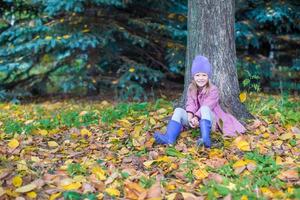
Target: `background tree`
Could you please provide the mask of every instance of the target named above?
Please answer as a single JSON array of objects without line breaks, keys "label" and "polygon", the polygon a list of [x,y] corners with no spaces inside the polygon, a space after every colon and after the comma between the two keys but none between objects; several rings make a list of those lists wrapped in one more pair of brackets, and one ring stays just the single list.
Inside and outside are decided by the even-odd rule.
[{"label": "background tree", "polygon": [[190,0],[188,3],[188,34],[185,81],[183,101],[185,102],[188,85],[191,78],[190,71],[192,62],[195,56],[199,54],[206,56],[210,61],[213,67],[212,74],[212,82],[219,88],[221,101],[224,108],[232,113],[240,119],[245,118],[250,118],[251,116],[245,108],[245,107],[239,100],[239,93],[240,93],[236,67],[235,68],[236,58],[236,54],[234,32],[234,1],[224,1],[214,0],[206,1]]},{"label": "background tree", "polygon": [[[163,87],[164,79],[180,83],[184,81],[187,32],[187,0],[152,1],[112,0],[70,0],[66,1],[56,0],[34,0],[30,1],[16,0],[2,0],[0,10],[0,99],[8,99],[12,96],[39,95],[56,93],[97,94],[105,90],[112,90],[117,91],[120,98],[126,98],[133,96],[136,100],[149,95],[145,89]],[[236,0],[235,14],[236,18],[235,25],[237,56],[236,66],[238,71],[241,90],[245,91],[257,91],[268,88],[274,91],[282,90],[300,91],[299,79],[300,75],[300,6],[298,2],[293,0]]]}]

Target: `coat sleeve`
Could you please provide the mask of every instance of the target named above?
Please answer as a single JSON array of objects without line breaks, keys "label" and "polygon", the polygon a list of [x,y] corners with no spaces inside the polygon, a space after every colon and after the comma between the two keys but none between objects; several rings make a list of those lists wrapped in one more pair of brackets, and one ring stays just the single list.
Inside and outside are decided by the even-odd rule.
[{"label": "coat sleeve", "polygon": [[200,118],[201,118],[201,112],[200,110],[201,106],[207,106],[209,107],[211,111],[215,109],[214,108],[218,105],[219,101],[219,92],[217,88],[215,87],[211,89],[208,94],[204,99],[199,108],[195,113],[196,116]]},{"label": "coat sleeve", "polygon": [[189,88],[187,94],[186,108],[186,111],[191,113],[195,114],[195,113],[198,109],[198,105],[196,99],[196,95],[191,92]]}]

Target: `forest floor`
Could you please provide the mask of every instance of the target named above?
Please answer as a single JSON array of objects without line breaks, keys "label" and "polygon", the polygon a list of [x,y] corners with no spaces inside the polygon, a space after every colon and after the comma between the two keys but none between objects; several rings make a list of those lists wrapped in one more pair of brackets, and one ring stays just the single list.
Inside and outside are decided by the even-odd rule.
[{"label": "forest floor", "polygon": [[173,111],[172,101],[180,96],[180,92],[168,91],[158,92],[160,99],[136,103],[115,102],[101,97],[91,98],[48,98],[22,104],[0,103],[0,199],[94,199],[188,199],[192,200],[224,198],[228,200],[233,199],[300,199],[300,97],[261,94],[249,94],[244,102],[249,110],[257,119],[249,122],[247,133],[234,138],[224,138],[218,131],[212,134],[213,147],[209,149],[195,146],[199,132],[195,129],[183,132],[174,146],[155,145],[153,135],[155,130],[165,130],[167,122]]}]

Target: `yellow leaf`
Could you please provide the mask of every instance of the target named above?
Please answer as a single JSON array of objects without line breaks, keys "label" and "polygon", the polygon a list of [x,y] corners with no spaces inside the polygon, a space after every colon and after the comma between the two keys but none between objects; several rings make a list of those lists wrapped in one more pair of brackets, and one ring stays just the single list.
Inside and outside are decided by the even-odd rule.
[{"label": "yellow leaf", "polygon": [[135,70],[135,68],[131,67],[129,70],[129,72],[133,73]]},{"label": "yellow leaf", "polygon": [[106,191],[105,192],[111,196],[120,196],[120,194],[119,190],[118,190],[114,188],[108,188],[104,190]]},{"label": "yellow leaf", "polygon": [[155,125],[156,125],[156,120],[155,122],[154,118],[150,118],[150,124]]},{"label": "yellow leaf", "polygon": [[124,136],[124,132],[123,128],[121,128],[117,131],[117,135],[120,137],[123,137]]},{"label": "yellow leaf", "polygon": [[263,137],[264,138],[269,138],[270,134],[266,132],[262,135]]},{"label": "yellow leaf", "polygon": [[4,189],[1,187],[0,188],[0,197],[6,193]]},{"label": "yellow leaf", "polygon": [[248,200],[248,197],[245,195],[244,194],[241,198],[241,200]]},{"label": "yellow leaf", "polygon": [[175,190],[176,189],[176,185],[172,184],[167,184],[165,187],[166,189],[170,191],[171,190]]},{"label": "yellow leaf", "polygon": [[32,191],[28,193],[25,195],[29,198],[33,199],[37,197],[37,196],[36,192]]},{"label": "yellow leaf", "polygon": [[40,162],[41,161],[39,157],[33,156],[31,156],[31,161],[36,162]]},{"label": "yellow leaf", "polygon": [[81,183],[79,182],[75,182],[67,185],[65,185],[61,187],[65,190],[76,190],[80,188],[81,187]]},{"label": "yellow leaf", "polygon": [[18,193],[9,189],[6,189],[5,192],[8,196],[13,197],[17,197],[20,195]]},{"label": "yellow leaf", "polygon": [[242,92],[242,94],[241,92],[239,96],[241,103],[242,101],[242,103],[246,101],[247,97],[247,96],[246,92]]},{"label": "yellow leaf", "polygon": [[63,38],[66,39],[70,38],[70,35],[64,35]]},{"label": "yellow leaf", "polygon": [[283,159],[279,156],[276,156],[276,163],[277,165],[281,165],[283,163]]},{"label": "yellow leaf", "polygon": [[208,176],[208,172],[206,170],[202,169],[195,169],[193,172],[194,176],[199,180],[201,180],[207,177]]},{"label": "yellow leaf", "polygon": [[39,130],[38,133],[39,134],[43,136],[46,136],[48,133],[48,131],[43,129],[41,130]]},{"label": "yellow leaf", "polygon": [[27,164],[25,160],[20,160],[17,164],[17,171],[27,171],[28,169]]},{"label": "yellow leaf", "polygon": [[235,168],[242,167],[247,165],[247,161],[246,163],[244,160],[240,160],[238,161],[233,164],[233,168]]},{"label": "yellow leaf", "polygon": [[151,168],[149,167],[157,160],[151,160],[150,161],[146,161],[142,164],[147,168]]},{"label": "yellow leaf", "polygon": [[120,119],[122,120],[118,120],[123,127],[127,128],[132,127],[132,122],[131,124],[128,120],[124,119]]},{"label": "yellow leaf", "polygon": [[282,145],[283,141],[281,140],[277,140],[273,142],[273,145],[277,147],[280,147],[278,146]]},{"label": "yellow leaf", "polygon": [[15,176],[12,180],[12,184],[16,187],[20,187],[21,186],[23,182],[21,177],[19,176]]},{"label": "yellow leaf", "polygon": [[158,110],[157,113],[161,114],[166,112],[167,110],[164,108],[162,108]]},{"label": "yellow leaf", "polygon": [[279,138],[282,140],[287,140],[292,138],[294,136],[290,133],[284,133],[286,134],[282,134]]},{"label": "yellow leaf", "polygon": [[[294,188],[290,187],[288,187],[287,192],[290,194],[294,193]],[[0,196],[1,196],[1,195],[0,194]]]},{"label": "yellow leaf", "polygon": [[84,130],[83,128],[80,132],[82,136],[86,136],[90,137],[92,134],[89,130],[84,128]]},{"label": "yellow leaf", "polygon": [[91,31],[89,29],[85,29],[81,31],[83,32],[83,33]]},{"label": "yellow leaf", "polygon": [[209,153],[209,158],[214,158],[215,157],[222,158],[223,153],[222,150],[218,149],[211,149]]},{"label": "yellow leaf", "polygon": [[49,200],[56,200],[61,194],[61,192],[53,194],[49,197]]},{"label": "yellow leaf", "polygon": [[9,148],[14,149],[18,147],[19,145],[19,144],[18,140],[14,139],[12,139],[8,144]]},{"label": "yellow leaf", "polygon": [[126,200],[127,199],[140,199],[138,198],[144,196],[143,200],[147,195],[147,191],[143,188],[137,183],[132,182],[128,181],[126,181],[124,185],[124,191]]},{"label": "yellow leaf", "polygon": [[232,190],[236,190],[236,185],[234,183],[230,182],[227,187],[228,189]]},{"label": "yellow leaf", "polygon": [[249,143],[246,141],[242,140],[243,141],[239,141],[237,144],[238,149],[240,149],[242,151],[251,151]]},{"label": "yellow leaf", "polygon": [[142,126],[135,126],[134,131],[134,137],[138,137],[142,130]]},{"label": "yellow leaf", "polygon": [[178,193],[173,193],[167,196],[166,197],[167,200],[174,200],[176,198],[177,194]]},{"label": "yellow leaf", "polygon": [[49,141],[48,144],[49,147],[58,147],[58,144],[54,141]]},{"label": "yellow leaf", "polygon": [[260,189],[261,193],[266,196],[271,197],[273,196],[273,193],[272,192],[269,188],[263,187],[261,188]]},{"label": "yellow leaf", "polygon": [[53,38],[50,36],[46,36],[45,39],[47,40],[51,40]]},{"label": "yellow leaf", "polygon": [[138,147],[142,145],[135,139],[132,139],[132,143],[134,147]]},{"label": "yellow leaf", "polygon": [[99,193],[97,196],[97,198],[98,200],[102,200],[104,198],[104,194],[103,193]]},{"label": "yellow leaf", "polygon": [[37,185],[33,183],[31,183],[22,187],[17,188],[15,191],[19,193],[26,193],[35,189],[36,187],[37,189]]},{"label": "yellow leaf", "polygon": [[161,156],[163,157],[159,157],[159,158],[155,160],[158,162],[163,162],[170,163],[171,161],[171,159],[167,156]]},{"label": "yellow leaf", "polygon": [[73,177],[73,182],[87,182],[86,177],[82,175],[77,175]]},{"label": "yellow leaf", "polygon": [[99,180],[106,180],[105,172],[101,167],[97,166],[92,168],[92,173],[96,175]]}]

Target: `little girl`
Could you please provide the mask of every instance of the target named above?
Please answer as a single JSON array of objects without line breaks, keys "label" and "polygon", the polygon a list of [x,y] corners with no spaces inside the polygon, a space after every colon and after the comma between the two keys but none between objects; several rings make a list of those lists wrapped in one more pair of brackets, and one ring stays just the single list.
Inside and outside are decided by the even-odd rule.
[{"label": "little girl", "polygon": [[174,144],[181,131],[184,126],[189,126],[192,128],[200,127],[201,135],[197,141],[197,145],[202,145],[203,143],[205,147],[211,147],[211,142],[210,138],[211,128],[214,132],[218,127],[223,132],[224,136],[236,136],[237,133],[244,133],[246,130],[244,126],[232,115],[223,111],[219,104],[219,95],[218,88],[210,82],[209,78],[211,77],[211,65],[206,57],[199,55],[193,60],[191,72],[193,79],[190,84],[188,89],[186,106],[185,110],[181,108],[176,108],[172,117],[167,126],[167,130],[165,134],[157,132],[154,135],[155,139],[158,144]]}]

